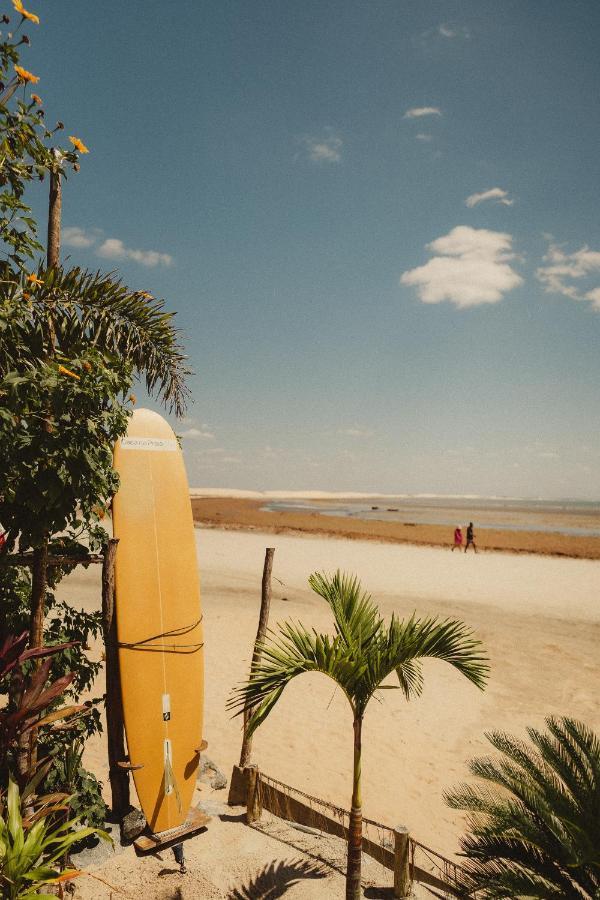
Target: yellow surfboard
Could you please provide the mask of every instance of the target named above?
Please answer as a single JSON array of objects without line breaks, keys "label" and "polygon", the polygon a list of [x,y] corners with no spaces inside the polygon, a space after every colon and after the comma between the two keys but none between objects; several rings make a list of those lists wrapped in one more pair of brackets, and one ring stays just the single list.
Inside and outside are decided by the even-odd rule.
[{"label": "yellow surfboard", "polygon": [[203,634],[195,538],[187,478],[183,458],[172,429],[162,417],[151,410],[139,409],[132,414],[126,436],[116,443],[113,463],[120,477],[120,486],[113,502],[113,535],[119,539],[115,568],[117,635],[125,728],[129,755],[133,775],[140,804],[151,830],[156,833],[178,827],[187,819],[195,784],[202,736],[203,710]]}]

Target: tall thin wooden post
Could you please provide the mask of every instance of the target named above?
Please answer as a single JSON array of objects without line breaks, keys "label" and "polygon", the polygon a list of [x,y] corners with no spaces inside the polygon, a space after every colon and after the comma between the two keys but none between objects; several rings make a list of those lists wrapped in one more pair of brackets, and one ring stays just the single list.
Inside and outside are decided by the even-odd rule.
[{"label": "tall thin wooden post", "polygon": [[[239,766],[233,766],[230,782],[228,801],[229,806],[243,805],[247,800],[247,794],[248,780],[247,773],[251,757],[252,739],[247,733],[247,725],[252,709],[244,709],[243,738]],[[265,637],[268,624],[271,598],[271,578],[274,552],[275,548],[266,548],[265,553],[262,582],[260,615],[254,647],[250,671],[251,673],[260,660],[261,656],[260,646]]]},{"label": "tall thin wooden post", "polygon": [[[271,582],[273,559],[275,548],[266,548],[262,580],[261,603],[259,620],[250,670],[251,675],[261,658],[261,645],[265,638],[268,624],[272,591]],[[252,745],[252,737],[247,735],[247,725],[253,710],[247,707],[244,711],[244,730],[239,767],[244,768],[250,764]]]},{"label": "tall thin wooden post", "polygon": [[409,833],[408,829],[401,825],[397,825],[394,829],[394,898],[407,898],[411,896],[411,889],[412,885],[410,867],[410,851]]},{"label": "tall thin wooden post", "polygon": [[118,763],[124,761],[125,757],[124,729],[118,656],[118,644],[116,630],[116,618],[114,612],[114,566],[118,543],[118,539],[110,539],[104,552],[102,571],[102,616],[105,647],[106,697],[106,711],[109,772],[112,800],[112,810],[116,818],[120,820],[127,812],[130,806],[129,789],[129,776],[127,771],[119,768]]}]

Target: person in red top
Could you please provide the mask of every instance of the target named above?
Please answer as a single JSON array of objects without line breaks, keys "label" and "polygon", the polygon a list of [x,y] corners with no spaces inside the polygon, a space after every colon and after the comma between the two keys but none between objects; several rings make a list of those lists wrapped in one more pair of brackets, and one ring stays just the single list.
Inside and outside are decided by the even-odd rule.
[{"label": "person in red top", "polygon": [[5,548],[6,542],[6,532],[1,530],[0,535],[0,553]]},{"label": "person in red top", "polygon": [[454,531],[454,543],[451,549],[454,551],[454,549],[459,549],[459,552],[462,547],[463,537],[461,527],[457,526]]}]

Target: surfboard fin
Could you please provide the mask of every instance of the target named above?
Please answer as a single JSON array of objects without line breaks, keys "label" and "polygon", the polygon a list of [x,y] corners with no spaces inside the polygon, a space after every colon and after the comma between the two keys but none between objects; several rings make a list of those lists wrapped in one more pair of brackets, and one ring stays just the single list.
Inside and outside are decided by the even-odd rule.
[{"label": "surfboard fin", "polygon": [[179,813],[182,814],[182,804],[179,791],[172,767],[171,756],[171,743],[170,739],[165,739],[164,744],[164,790],[165,796],[169,796],[174,793]]}]

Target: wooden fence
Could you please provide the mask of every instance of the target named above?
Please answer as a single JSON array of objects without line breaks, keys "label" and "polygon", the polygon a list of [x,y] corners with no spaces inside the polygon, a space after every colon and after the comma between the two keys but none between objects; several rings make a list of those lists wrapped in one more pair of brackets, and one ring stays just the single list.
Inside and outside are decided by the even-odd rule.
[{"label": "wooden fence", "polygon": [[[362,851],[394,874],[394,897],[401,898],[409,896],[411,882],[416,881],[426,886],[439,896],[464,898],[469,896],[459,889],[460,866],[412,838],[403,826],[391,827],[364,817]],[[247,821],[251,823],[260,819],[263,810],[290,822],[347,840],[349,816],[348,811],[278,781],[259,771],[257,766],[249,766],[242,770],[246,795]],[[372,838],[375,831],[378,839]]]}]

